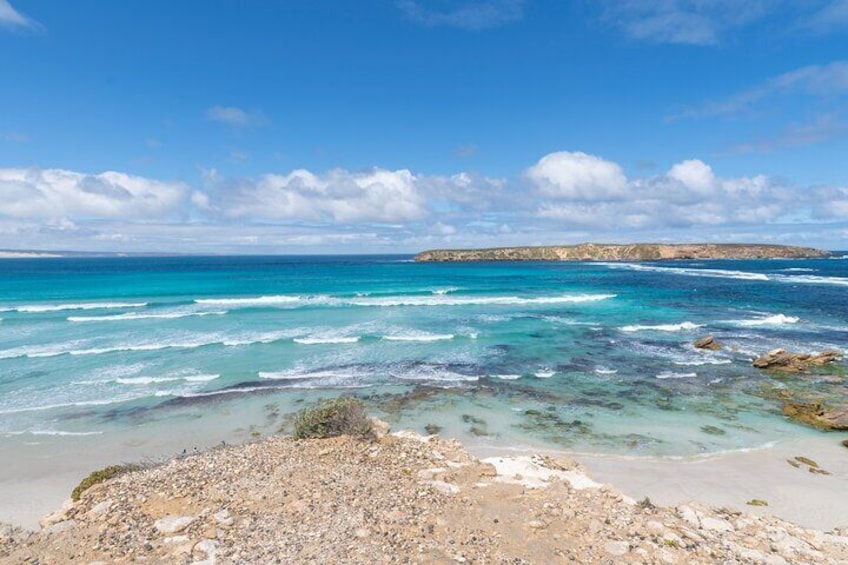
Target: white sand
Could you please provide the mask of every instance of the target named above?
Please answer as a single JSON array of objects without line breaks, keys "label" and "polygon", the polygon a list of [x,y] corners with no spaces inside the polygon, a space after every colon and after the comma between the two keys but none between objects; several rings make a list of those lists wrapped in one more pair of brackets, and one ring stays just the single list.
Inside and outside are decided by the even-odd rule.
[{"label": "white sand", "polygon": [[[725,507],[757,514],[770,514],[807,527],[828,531],[837,527],[848,527],[848,450],[840,444],[846,435],[833,433],[822,436],[821,440],[812,441],[808,438],[782,442],[772,447],[749,451],[683,459],[595,455],[559,452],[572,457],[587,468],[587,474],[596,481],[613,485],[618,490],[638,501],[648,497],[655,504],[669,506],[698,501],[715,507]],[[476,456],[483,458],[495,455],[512,458],[518,453],[515,449],[473,446],[468,450]],[[831,475],[812,474],[805,464],[796,469],[786,461],[797,456],[804,456],[814,461]],[[765,500],[768,507],[751,506],[745,503],[753,499]]]},{"label": "white sand", "polygon": [[[828,434],[814,441],[807,438],[782,442],[773,447],[745,452],[736,452],[700,458],[681,459],[595,455],[564,453],[586,466],[588,478],[574,471],[557,471],[573,484],[592,487],[591,480],[609,484],[637,501],[647,497],[658,505],[675,505],[695,501],[718,507],[727,507],[759,514],[771,514],[804,526],[826,531],[838,527],[848,527],[848,449],[839,445],[845,434]],[[116,454],[102,455],[100,461],[77,452],[78,457],[65,459],[67,469],[30,469],[27,474],[12,463],[0,477],[0,520],[35,529],[42,516],[59,508],[70,492],[87,472],[110,463],[127,459]],[[534,450],[471,446],[469,452],[495,465],[500,476],[527,484],[544,483],[551,479],[550,470],[539,467],[528,454]],[[810,474],[807,466],[793,467],[786,460],[800,455],[812,459],[831,475]],[[749,506],[745,503],[753,498],[768,501],[768,507]],[[28,475],[32,478],[25,480],[17,478]]]}]

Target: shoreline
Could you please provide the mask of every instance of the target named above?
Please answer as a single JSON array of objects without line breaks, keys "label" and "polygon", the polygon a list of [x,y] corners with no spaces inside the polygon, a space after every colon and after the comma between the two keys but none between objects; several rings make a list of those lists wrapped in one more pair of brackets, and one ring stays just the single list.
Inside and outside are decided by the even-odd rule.
[{"label": "shoreline", "polygon": [[[643,456],[590,453],[537,447],[500,445],[466,442],[461,444],[453,438],[443,440],[457,443],[472,456],[481,460],[494,458],[516,459],[537,455],[572,458],[586,468],[587,475],[598,482],[609,485],[635,499],[649,498],[655,503],[668,506],[694,502],[714,506],[721,506],[761,515],[772,515],[805,527],[826,531],[835,528],[848,528],[848,512],[830,503],[835,498],[848,498],[848,452],[839,444],[843,434],[833,433],[822,436],[822,441],[812,442],[807,438],[778,441],[768,446],[696,456]],[[0,481],[0,521],[31,530],[37,530],[39,522],[44,516],[58,509],[86,473],[111,464],[132,463],[132,458],[123,453],[114,459],[104,456],[81,476],[77,469],[64,469],[41,476]],[[827,474],[810,472],[808,465],[793,466],[787,461],[799,456],[815,461]],[[241,445],[265,441],[278,435],[266,435],[259,439],[246,439]],[[765,500],[769,506],[756,507],[745,504],[752,499]],[[162,456],[144,459],[166,463],[174,457]],[[402,435],[415,436],[417,432],[401,431]],[[216,447],[207,447],[202,453],[214,451]]]},{"label": "shoreline", "polygon": [[[718,508],[715,501],[689,501],[670,507],[604,483],[606,470],[587,469],[569,457],[550,455],[490,456],[480,461],[458,442],[404,431],[368,442],[346,437],[300,441],[278,435],[241,445],[221,447],[120,476],[85,490],[80,500],[45,519],[45,528],[36,534],[0,526],[0,556],[17,562],[37,557],[51,562],[206,559],[210,562],[264,562],[273,555],[287,562],[387,562],[398,559],[421,563],[472,562],[550,563],[570,559],[585,563],[602,563],[612,558],[657,563],[744,561],[783,563],[837,563],[848,559],[848,528],[836,529],[829,533],[798,526],[770,515],[771,505],[759,516],[749,508]],[[845,498],[837,492],[848,484],[844,468],[830,476],[815,476],[829,481],[833,499]],[[620,473],[632,473],[634,469],[618,468]],[[710,477],[720,484],[722,476]]]},{"label": "shoreline", "polygon": [[[690,457],[668,457],[595,454],[554,450],[535,450],[535,452],[572,458],[585,467],[589,476],[596,481],[607,484],[635,499],[649,498],[654,503],[665,506],[694,503],[725,507],[758,515],[771,515],[805,527],[826,531],[836,528],[848,528],[848,510],[833,504],[835,498],[848,499],[848,450],[838,442],[844,435],[833,433],[832,446],[824,442],[813,443],[800,439],[779,442],[767,447]],[[526,451],[506,447],[484,446],[468,446],[469,452],[480,459],[496,456],[511,457],[527,455]],[[810,459],[830,474],[810,473],[808,465],[794,466],[787,461],[799,456]],[[746,503],[754,499],[766,501],[768,506],[751,506]]]}]

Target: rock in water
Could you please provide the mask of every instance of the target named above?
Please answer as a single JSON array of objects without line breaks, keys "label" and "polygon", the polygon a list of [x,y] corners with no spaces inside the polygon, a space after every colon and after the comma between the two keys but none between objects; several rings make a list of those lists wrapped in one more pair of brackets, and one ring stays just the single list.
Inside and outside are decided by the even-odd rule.
[{"label": "rock in water", "polygon": [[719,343],[715,341],[711,333],[706,336],[701,338],[694,341],[693,344],[694,347],[700,349],[719,350],[723,347]]},{"label": "rock in water", "polygon": [[815,402],[806,403],[801,402],[788,401],[783,403],[782,413],[786,416],[796,421],[822,429],[835,430],[848,430],[848,406],[839,407],[832,409],[826,409],[821,403]]},{"label": "rock in water", "polygon": [[812,366],[822,366],[833,362],[838,359],[841,355],[838,351],[832,350],[825,350],[818,354],[804,353],[795,353],[789,352],[783,349],[774,349],[756,359],[753,363],[754,368],[769,369],[791,372],[802,372]]}]

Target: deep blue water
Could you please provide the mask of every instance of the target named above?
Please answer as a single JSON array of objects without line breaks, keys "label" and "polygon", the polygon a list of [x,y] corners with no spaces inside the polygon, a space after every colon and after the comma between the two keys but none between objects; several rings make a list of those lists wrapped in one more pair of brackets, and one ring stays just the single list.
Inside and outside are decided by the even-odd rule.
[{"label": "deep blue water", "polygon": [[[19,259],[0,261],[0,440],[7,449],[54,440],[129,444],[127,438],[203,433],[229,439],[279,430],[290,413],[320,396],[354,394],[365,399],[373,411],[397,425],[421,430],[429,423],[468,441],[504,445],[545,445],[585,451],[686,456],[759,446],[805,430],[783,419],[774,395],[785,387],[825,398],[844,397],[846,390],[839,369],[809,377],[773,377],[751,368],[752,358],[775,347],[809,351],[833,348],[845,351],[848,340],[848,263],[845,259],[628,263],[524,263],[418,264],[406,256],[361,257],[211,257]],[[695,351],[690,342],[710,332],[726,347],[718,352]]]}]

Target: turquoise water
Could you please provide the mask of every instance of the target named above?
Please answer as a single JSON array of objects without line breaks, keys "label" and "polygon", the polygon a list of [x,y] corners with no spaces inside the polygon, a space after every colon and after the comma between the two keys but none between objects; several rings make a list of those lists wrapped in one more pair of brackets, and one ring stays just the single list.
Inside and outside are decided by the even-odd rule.
[{"label": "turquoise water", "polygon": [[[785,387],[843,400],[846,390],[840,369],[808,377],[771,377],[750,367],[754,356],[776,347],[798,350],[846,349],[848,341],[848,261],[843,259],[594,264],[590,263],[416,264],[405,257],[208,257],[3,260],[0,273],[0,452],[48,462],[59,446],[154,456],[178,446],[237,440],[286,428],[289,414],[319,397],[353,393],[395,426],[422,431],[430,424],[473,445],[541,446],[578,451],[640,455],[691,456],[756,447],[814,432],[783,420],[774,394]],[[695,351],[690,342],[709,332],[727,347],[719,352]]]}]

